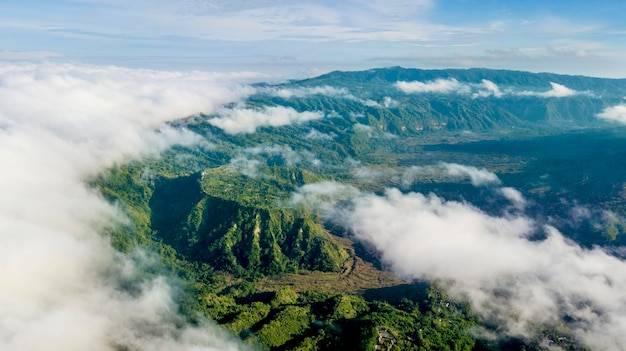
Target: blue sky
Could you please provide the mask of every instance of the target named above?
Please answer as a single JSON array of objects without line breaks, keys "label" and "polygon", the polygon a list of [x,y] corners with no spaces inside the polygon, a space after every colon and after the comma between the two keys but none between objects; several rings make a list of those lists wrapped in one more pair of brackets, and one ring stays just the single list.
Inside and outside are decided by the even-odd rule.
[{"label": "blue sky", "polygon": [[194,69],[214,71],[249,70],[294,77],[310,75],[335,69],[352,70],[395,65],[425,68],[467,67],[488,67],[626,78],[626,1],[587,1],[409,0],[332,1],[254,0],[64,0],[54,1],[32,0],[3,0],[0,4],[0,60],[51,60],[165,69]]}]

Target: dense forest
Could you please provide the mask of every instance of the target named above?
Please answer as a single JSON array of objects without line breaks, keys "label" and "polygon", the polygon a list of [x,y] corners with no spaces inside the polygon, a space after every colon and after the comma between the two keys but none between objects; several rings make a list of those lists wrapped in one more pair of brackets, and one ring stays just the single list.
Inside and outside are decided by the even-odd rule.
[{"label": "dense forest", "polygon": [[[522,212],[537,224],[553,226],[584,248],[602,247],[618,256],[625,241],[626,130],[609,118],[611,107],[621,104],[626,93],[626,81],[484,69],[430,71],[394,68],[357,72],[334,72],[319,77],[275,85],[259,84],[244,104],[226,106],[215,115],[194,115],[171,124],[200,136],[205,142],[189,146],[175,146],[156,157],[120,164],[88,181],[126,214],[130,220],[112,228],[108,234],[116,249],[127,252],[147,247],[161,258],[146,274],[165,274],[181,281],[180,309],[191,322],[198,321],[198,311],[259,350],[529,350],[557,346],[565,350],[586,349],[576,333],[576,319],[537,321],[526,334],[507,330],[477,311],[469,297],[450,293],[447,279],[419,279],[398,273],[379,249],[328,214],[330,208],[349,208],[357,194],[382,194],[390,187],[404,193],[433,194],[439,198],[470,205],[481,213],[505,218]],[[524,196],[524,207],[513,208],[511,197],[499,196],[503,184]],[[545,236],[538,228],[527,240],[540,242]],[[573,208],[585,212],[573,220]]]}]

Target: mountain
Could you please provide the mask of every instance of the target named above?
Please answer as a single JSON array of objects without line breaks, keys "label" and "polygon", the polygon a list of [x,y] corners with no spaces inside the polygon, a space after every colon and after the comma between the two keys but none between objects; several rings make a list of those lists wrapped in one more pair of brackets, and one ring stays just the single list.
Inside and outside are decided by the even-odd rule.
[{"label": "mountain", "polygon": [[[607,125],[594,117],[604,109],[620,103],[626,94],[624,79],[604,79],[576,76],[568,76],[544,73],[540,74],[512,71],[480,69],[458,70],[429,70],[407,69],[397,67],[359,72],[333,72],[316,78],[274,86],[278,90],[284,89],[282,96],[290,89],[309,89],[310,95],[301,90],[301,97],[292,96],[286,99],[269,95],[253,97],[252,101],[292,106],[299,110],[315,109],[337,112],[341,117],[400,135],[415,135],[436,131],[508,131],[512,127],[568,129],[585,126]],[[337,90],[324,93],[320,87],[331,87]],[[409,83],[403,89],[399,87],[398,82]],[[347,102],[345,98],[351,94],[354,98]],[[422,85],[409,85],[413,82]]]},{"label": "mountain", "polygon": [[[484,318],[467,297],[448,296],[446,281],[404,280],[390,272],[393,266],[383,249],[361,239],[338,218],[356,206],[351,200],[366,193],[378,197],[391,187],[405,194],[430,194],[431,198],[469,206],[482,216],[531,218],[536,227],[529,240],[544,241],[541,226],[555,227],[583,247],[601,246],[618,254],[620,245],[626,242],[625,151],[626,130],[614,121],[621,117],[612,109],[621,105],[626,94],[626,80],[482,69],[456,70],[420,70],[395,67],[357,72],[333,72],[319,77],[280,84],[257,84],[253,94],[240,103],[225,106],[213,115],[195,115],[172,123],[172,127],[190,130],[204,140],[191,146],[175,146],[158,156],[117,166],[89,181],[128,215],[130,221],[110,231],[113,244],[125,253],[146,246],[161,254],[165,270],[186,280],[188,296],[180,305],[191,320],[199,310],[253,345],[272,350],[306,350],[394,348],[409,349],[539,349],[547,339],[564,349],[585,349],[575,329],[582,325],[572,318],[559,321],[537,321],[527,334],[515,334]],[[476,327],[497,338],[480,337]],[[337,207],[343,211],[332,217],[327,214]]]},{"label": "mountain", "polygon": [[[340,271],[347,256],[346,252],[326,235],[320,220],[308,214],[289,209],[272,206],[262,201],[266,199],[265,194],[254,194],[262,185],[225,170],[204,170],[203,175],[196,174],[174,178],[158,178],[150,201],[152,229],[166,244],[170,245],[187,258],[208,263],[217,269],[242,274],[253,272],[260,274],[277,274],[305,269],[323,271]],[[239,191],[247,195],[248,199],[243,199]],[[244,192],[247,187],[251,187],[250,192]]]},{"label": "mountain", "polygon": [[602,94],[613,94],[624,90],[625,79],[612,79],[581,76],[563,75],[551,73],[533,73],[522,71],[488,69],[482,68],[429,70],[398,67],[391,67],[355,72],[336,71],[313,78],[292,82],[296,84],[311,85],[329,85],[347,87],[358,87],[362,85],[372,84],[384,88],[384,84],[392,84],[398,81],[433,81],[437,79],[448,79],[452,78],[467,83],[478,83],[484,79],[506,87],[517,87],[523,90],[539,88],[550,88],[550,82],[558,83],[580,91],[590,90]]}]

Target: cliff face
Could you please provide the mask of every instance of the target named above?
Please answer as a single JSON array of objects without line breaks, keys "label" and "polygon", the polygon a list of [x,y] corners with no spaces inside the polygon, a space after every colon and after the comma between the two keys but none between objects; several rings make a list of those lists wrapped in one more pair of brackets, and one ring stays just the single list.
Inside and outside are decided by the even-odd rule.
[{"label": "cliff face", "polygon": [[[151,214],[151,227],[157,237],[173,247],[188,260],[205,262],[217,269],[241,275],[250,273],[261,274],[276,274],[286,272],[294,272],[299,269],[329,271],[340,271],[347,256],[346,251],[333,242],[323,228],[321,222],[312,214],[264,203],[255,204],[249,197],[246,205],[237,201],[207,194],[202,190],[200,173],[171,179],[161,178],[156,180],[154,191],[150,200]],[[232,198],[244,197],[240,189],[233,188],[227,197]]]}]

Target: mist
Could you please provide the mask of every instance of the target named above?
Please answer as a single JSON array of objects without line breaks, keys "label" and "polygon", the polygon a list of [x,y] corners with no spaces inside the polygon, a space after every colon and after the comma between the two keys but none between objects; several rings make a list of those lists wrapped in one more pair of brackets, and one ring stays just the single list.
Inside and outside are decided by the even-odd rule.
[{"label": "mist", "polygon": [[278,106],[273,106],[269,107],[264,107],[259,110],[239,107],[230,109],[223,108],[218,111],[219,116],[209,119],[209,123],[221,129],[228,134],[248,134],[256,132],[258,128],[265,127],[277,127],[286,126],[323,118],[324,114],[318,111],[313,112],[309,111],[299,112],[290,107]]},{"label": "mist", "polygon": [[[254,73],[217,74],[201,72],[167,72],[71,64],[0,64],[0,180],[0,344],[0,349],[9,351],[36,350],[236,350],[245,348],[207,319],[196,326],[187,325],[177,311],[174,288],[167,277],[144,278],[140,266],[147,256],[135,251],[132,258],[115,251],[101,233],[103,228],[125,221],[124,216],[85,183],[85,179],[113,165],[148,155],[154,156],[173,144],[189,145],[204,142],[190,131],[170,129],[164,122],[198,113],[212,113],[225,103],[238,101],[253,91],[242,84],[260,77]],[[119,287],[130,282],[136,287],[131,292]]]},{"label": "mist", "polygon": [[527,90],[521,91],[516,90],[512,87],[508,87],[503,90],[494,82],[484,79],[479,83],[468,83],[460,82],[454,78],[444,79],[439,79],[432,81],[423,82],[417,81],[399,81],[395,83],[395,87],[407,94],[437,93],[442,94],[468,94],[472,92],[472,99],[493,97],[498,98],[511,95],[522,96],[531,96],[541,98],[557,98],[570,97],[575,95],[582,94],[593,96],[590,91],[577,91],[558,83],[550,82],[551,89],[544,91],[531,91]]},{"label": "mist", "polygon": [[468,87],[454,78],[448,79],[438,79],[434,81],[423,82],[417,81],[408,82],[406,81],[399,81],[395,84],[398,89],[406,93],[442,93],[463,92],[465,93],[469,91]]},{"label": "mist", "polygon": [[616,122],[622,124],[626,124],[626,105],[624,104],[617,105],[605,108],[602,112],[597,115],[597,118],[604,119],[610,121]]},{"label": "mist", "polygon": [[[510,336],[531,339],[536,336],[542,324],[565,323],[583,343],[592,349],[603,350],[623,350],[626,346],[626,301],[623,294],[626,288],[626,263],[599,248],[585,249],[567,239],[554,227],[540,225],[529,216],[515,212],[493,217],[467,202],[449,201],[434,194],[404,193],[392,188],[379,195],[364,192],[354,197],[347,206],[335,206],[326,213],[329,219],[349,229],[355,238],[368,244],[379,252],[382,260],[396,273],[408,279],[437,280],[448,286],[450,293],[460,299],[469,299],[474,309],[488,325],[497,326],[494,330],[481,330],[482,336],[497,337]],[[514,188],[501,188],[504,195],[521,209],[524,203],[523,196]],[[545,240],[528,239],[536,232],[543,232]]]}]

